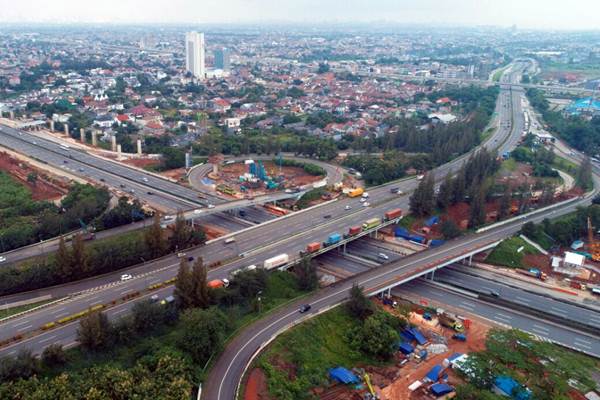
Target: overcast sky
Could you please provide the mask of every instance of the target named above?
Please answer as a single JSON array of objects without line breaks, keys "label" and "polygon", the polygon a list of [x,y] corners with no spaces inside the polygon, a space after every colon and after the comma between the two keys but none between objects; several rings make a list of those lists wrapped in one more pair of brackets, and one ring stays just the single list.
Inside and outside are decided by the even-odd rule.
[{"label": "overcast sky", "polygon": [[302,22],[350,22],[354,21],[367,22],[383,20],[402,23],[460,25],[464,26],[485,25],[509,26],[513,24],[523,28],[562,29],[600,29],[600,0],[595,0],[0,0],[0,21],[13,22],[106,22],[129,23],[219,23],[285,21]]}]

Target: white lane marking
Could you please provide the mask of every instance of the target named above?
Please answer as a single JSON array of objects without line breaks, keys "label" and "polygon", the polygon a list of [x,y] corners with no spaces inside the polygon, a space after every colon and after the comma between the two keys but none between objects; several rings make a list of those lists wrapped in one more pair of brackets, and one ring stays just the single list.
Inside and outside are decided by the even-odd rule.
[{"label": "white lane marking", "polygon": [[131,288],[120,292],[121,295],[123,295],[133,291],[133,289]]},{"label": "white lane marking", "polygon": [[32,328],[33,325],[31,324],[28,325],[18,329],[21,331],[27,329]]},{"label": "white lane marking", "polygon": [[516,299],[521,301],[524,302],[529,303],[530,300],[529,299],[518,296],[515,296]]},{"label": "white lane marking", "polygon": [[14,327],[18,327],[22,325],[30,323],[29,319],[24,321],[13,325]]},{"label": "white lane marking", "polygon": [[54,336],[51,336],[45,339],[41,340],[40,339],[40,343],[43,343],[51,340],[56,338],[56,335],[52,335]]},{"label": "white lane marking", "polygon": [[64,313],[54,314],[55,317],[59,318],[65,316],[69,314],[69,312],[62,312]]},{"label": "white lane marking", "polygon": [[546,327],[535,324],[533,324],[533,327],[538,329],[544,331],[548,332],[549,331]]}]

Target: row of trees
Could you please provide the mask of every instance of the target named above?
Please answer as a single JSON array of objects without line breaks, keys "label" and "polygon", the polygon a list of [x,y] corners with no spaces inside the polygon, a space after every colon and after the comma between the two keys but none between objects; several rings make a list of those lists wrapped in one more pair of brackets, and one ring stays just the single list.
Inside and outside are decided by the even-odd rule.
[{"label": "row of trees", "polygon": [[170,237],[160,226],[160,216],[156,213],[152,226],[141,232],[131,232],[87,244],[79,234],[75,236],[69,247],[62,237],[59,242],[59,248],[55,255],[45,258],[23,263],[17,266],[6,266],[0,270],[0,295],[6,295],[23,291],[32,290],[63,283],[117,270],[135,264],[162,256],[168,253],[204,243],[205,237],[203,231],[194,231],[185,222],[180,212],[170,231]]},{"label": "row of trees", "polygon": [[[97,188],[90,185],[75,184],[61,202],[59,206],[46,202],[32,200],[30,192],[24,187],[15,183],[8,175],[0,173],[0,185],[3,189],[0,199],[0,251],[6,251],[27,245],[42,240],[54,237],[80,227],[81,222],[88,224],[92,222],[105,211],[109,203],[110,196],[107,190],[103,188]],[[37,178],[32,181],[34,185]]]}]

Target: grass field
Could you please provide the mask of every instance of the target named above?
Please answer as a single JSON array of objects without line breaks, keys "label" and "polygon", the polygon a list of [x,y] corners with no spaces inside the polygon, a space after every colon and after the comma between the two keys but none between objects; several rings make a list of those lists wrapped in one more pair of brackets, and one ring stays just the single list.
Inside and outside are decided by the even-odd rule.
[{"label": "grass field", "polygon": [[[501,242],[490,254],[486,259],[486,262],[497,265],[507,266],[513,268],[522,268],[526,267],[523,263],[523,256],[527,254],[538,254],[539,251],[519,237],[512,237]],[[516,252],[520,247],[524,247],[521,252]]]},{"label": "grass field", "polygon": [[[313,387],[327,384],[328,380],[327,370],[332,367],[341,366],[351,368],[359,364],[380,365],[381,361],[376,360],[353,349],[346,334],[360,326],[360,321],[351,317],[343,306],[339,306],[296,327],[279,336],[265,352],[258,358],[257,363],[266,373],[270,392],[274,399],[299,399],[308,398],[308,390]],[[291,380],[288,375],[293,368],[295,375],[295,379]]]}]

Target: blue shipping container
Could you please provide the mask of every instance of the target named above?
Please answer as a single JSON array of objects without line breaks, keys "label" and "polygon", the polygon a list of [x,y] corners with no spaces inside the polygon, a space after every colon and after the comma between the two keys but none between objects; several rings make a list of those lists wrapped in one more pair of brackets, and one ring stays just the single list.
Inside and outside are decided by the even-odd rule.
[{"label": "blue shipping container", "polygon": [[432,239],[430,243],[430,246],[433,247],[440,246],[444,244],[445,242],[445,240],[437,239]]}]

